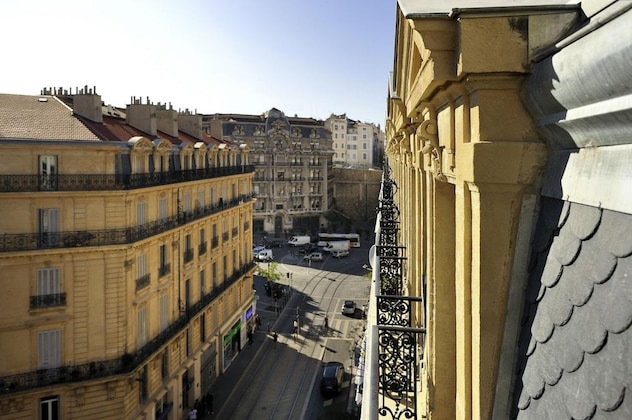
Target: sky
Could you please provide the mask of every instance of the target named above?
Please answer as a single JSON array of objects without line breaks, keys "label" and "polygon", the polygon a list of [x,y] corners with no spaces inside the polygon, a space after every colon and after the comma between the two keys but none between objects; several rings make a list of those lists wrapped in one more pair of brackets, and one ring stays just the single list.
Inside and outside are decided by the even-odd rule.
[{"label": "sky", "polygon": [[61,87],[67,89],[87,86],[96,90],[106,104],[125,107],[133,96],[156,103],[171,103],[174,109],[196,111],[203,114],[222,113],[261,114],[274,107],[288,115],[324,119],[333,114],[345,114],[352,119],[384,126],[388,88],[388,74],[393,68],[395,17],[395,0],[108,0],[21,0],[0,2],[0,93],[38,95],[43,87]]}]

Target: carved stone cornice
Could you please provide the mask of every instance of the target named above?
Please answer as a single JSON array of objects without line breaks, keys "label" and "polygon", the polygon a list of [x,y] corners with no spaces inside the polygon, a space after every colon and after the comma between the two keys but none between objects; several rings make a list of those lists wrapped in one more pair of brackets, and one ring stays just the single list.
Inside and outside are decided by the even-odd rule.
[{"label": "carved stone cornice", "polygon": [[430,156],[431,160],[432,171],[436,180],[443,182],[448,181],[445,175],[442,171],[442,149],[439,145],[438,132],[438,127],[435,120],[425,120],[418,126],[416,134],[417,138],[421,139],[423,144],[422,149],[422,153]]}]

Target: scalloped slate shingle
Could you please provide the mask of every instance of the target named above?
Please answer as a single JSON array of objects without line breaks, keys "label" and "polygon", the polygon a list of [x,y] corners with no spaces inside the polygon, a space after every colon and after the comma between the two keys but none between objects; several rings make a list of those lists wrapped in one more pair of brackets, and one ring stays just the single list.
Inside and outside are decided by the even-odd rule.
[{"label": "scalloped slate shingle", "polygon": [[519,419],[632,419],[632,215],[597,208],[543,197],[540,215],[532,245],[529,281],[525,295],[526,303],[521,334],[513,415]]}]

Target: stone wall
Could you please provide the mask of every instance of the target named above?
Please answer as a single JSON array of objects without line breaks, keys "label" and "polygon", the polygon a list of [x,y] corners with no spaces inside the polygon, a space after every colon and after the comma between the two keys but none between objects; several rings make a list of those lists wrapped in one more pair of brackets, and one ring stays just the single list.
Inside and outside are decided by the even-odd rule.
[{"label": "stone wall", "polygon": [[382,171],[369,169],[356,169],[334,168],[334,189],[335,209],[344,215],[348,217],[354,222],[358,222],[374,220],[376,216]]}]

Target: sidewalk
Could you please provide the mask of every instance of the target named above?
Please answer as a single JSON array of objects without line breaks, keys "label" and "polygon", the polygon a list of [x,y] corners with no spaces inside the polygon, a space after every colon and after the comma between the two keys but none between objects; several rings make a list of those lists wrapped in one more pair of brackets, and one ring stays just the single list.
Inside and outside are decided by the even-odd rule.
[{"label": "sidewalk", "polygon": [[[257,314],[259,314],[261,321],[261,327],[257,328],[254,335],[252,344],[244,343],[241,350],[228,367],[226,371],[215,380],[211,387],[210,392],[213,396],[214,415],[205,414],[198,415],[198,419],[207,419],[216,418],[217,413],[221,411],[223,403],[228,400],[233,392],[237,389],[240,381],[253,361],[256,359],[267,341],[270,341],[267,345],[272,345],[270,336],[277,326],[277,322],[283,319],[275,314],[274,309],[275,306],[274,299],[266,294],[264,287],[265,279],[256,278],[255,283],[258,298],[257,305]],[[278,300],[279,315],[282,313],[285,308],[280,306],[283,300]],[[268,334],[268,322],[270,326],[270,334]],[[293,295],[288,298],[289,303]]]}]

